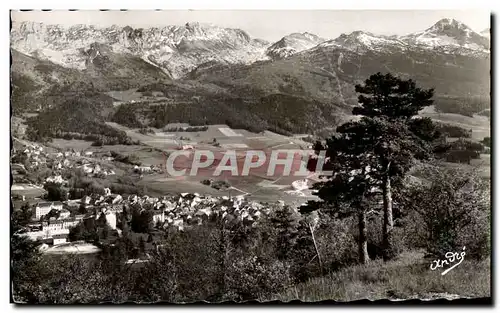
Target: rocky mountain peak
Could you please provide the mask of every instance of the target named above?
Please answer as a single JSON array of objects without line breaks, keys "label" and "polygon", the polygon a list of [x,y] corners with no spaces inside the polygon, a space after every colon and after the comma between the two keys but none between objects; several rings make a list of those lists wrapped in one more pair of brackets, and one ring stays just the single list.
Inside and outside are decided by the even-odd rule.
[{"label": "rocky mountain peak", "polygon": [[471,37],[471,35],[475,32],[463,23],[454,19],[445,18],[440,20],[431,27],[426,30],[426,33],[429,34],[443,35],[458,39],[462,39]]},{"label": "rocky mountain peak", "polygon": [[333,45],[342,47],[348,50],[361,52],[367,50],[380,51],[386,49],[391,49],[394,47],[400,48],[403,43],[397,37],[391,36],[376,35],[372,33],[363,31],[354,31],[348,34],[344,33],[332,41],[326,42],[325,45]]},{"label": "rocky mountain peak", "polygon": [[293,33],[283,37],[278,41],[271,45],[267,50],[266,54],[274,59],[279,59],[286,58],[292,55],[297,53],[311,48],[325,41],[324,39],[314,34],[306,32],[302,33]]},{"label": "rocky mountain peak", "polygon": [[411,45],[417,45],[423,47],[428,47],[434,49],[438,49],[448,53],[471,54],[481,53],[479,54],[489,53],[490,44],[488,39],[472,30],[472,29],[463,23],[454,19],[444,18],[439,21],[429,28],[423,31],[414,33],[401,37],[401,39]]},{"label": "rocky mountain peak", "polygon": [[482,36],[488,38],[489,40],[491,36],[491,32],[490,28],[488,28],[480,32],[480,33]]},{"label": "rocky mountain peak", "polygon": [[60,25],[49,25],[33,22],[13,23],[11,34],[11,44],[13,48],[28,55],[35,55],[40,58],[48,60],[60,65],[71,68],[84,69],[88,55],[82,55],[81,51],[87,51],[93,43],[99,43],[108,46],[116,53],[129,53],[157,66],[168,70],[175,77],[181,77],[201,64],[213,60],[232,63],[250,63],[266,58],[265,53],[268,44],[263,41],[254,40],[245,32],[239,29],[225,28],[209,24],[201,24],[197,22],[189,22],[184,25],[171,25],[158,27],[140,28],[128,26],[119,26],[102,27],[91,25],[74,25],[67,27]]}]

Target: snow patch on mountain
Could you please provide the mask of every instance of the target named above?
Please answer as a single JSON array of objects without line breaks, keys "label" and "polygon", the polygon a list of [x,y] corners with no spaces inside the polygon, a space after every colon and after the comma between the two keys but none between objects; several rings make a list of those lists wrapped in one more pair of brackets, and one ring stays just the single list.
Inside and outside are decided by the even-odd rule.
[{"label": "snow patch on mountain", "polygon": [[[335,39],[326,41],[321,37],[308,33],[293,33],[270,45],[267,41],[252,38],[245,32],[239,29],[224,28],[209,24],[190,23],[180,26],[173,26],[142,28],[123,27],[115,25],[102,28],[91,25],[80,25],[66,26],[29,22],[13,23],[11,34],[11,47],[25,54],[53,62],[60,65],[81,70],[87,68],[99,54],[105,54],[109,51],[120,54],[136,56],[162,69],[173,78],[182,77],[204,64],[249,64],[263,60],[288,58],[293,55],[301,55],[309,51],[319,51],[333,49],[347,50],[357,54],[370,52],[386,54],[399,53],[412,50],[429,51],[436,53],[463,55],[475,57],[489,56],[490,50],[489,29],[480,34],[475,32],[463,23],[452,19],[442,19],[426,30],[402,36],[381,36],[369,32],[359,31],[341,35]],[[348,54],[336,60],[339,68]],[[96,44],[101,45],[97,50],[93,49]]]},{"label": "snow patch on mountain", "polygon": [[246,32],[238,29],[224,28],[209,24],[189,23],[182,26],[172,26],[145,28],[120,27],[115,25],[109,27],[99,28],[92,25],[75,25],[70,27],[58,25],[49,25],[33,22],[13,23],[11,34],[12,47],[28,55],[36,56],[70,68],[82,69],[88,56],[85,52],[91,44],[96,43],[108,45],[114,53],[128,53],[139,57],[167,70],[175,77],[180,77],[203,63],[214,60],[222,62],[249,64],[262,59],[268,59],[265,55],[266,49],[269,44],[265,41],[252,39]]},{"label": "snow patch on mountain", "polygon": [[356,31],[349,34],[343,34],[333,40],[327,41],[317,46],[320,48],[335,47],[346,49],[353,52],[357,52],[361,53],[369,50],[372,51],[383,52],[390,51],[394,49],[403,49],[407,44],[394,36],[380,36],[368,32]]},{"label": "snow patch on mountain", "polygon": [[343,49],[358,53],[365,53],[369,51],[382,53],[401,52],[418,49],[419,50],[431,50],[438,53],[465,55],[477,57],[483,56],[489,54],[489,40],[474,31],[464,24],[452,19],[443,19],[424,31],[418,32],[403,36],[387,36],[377,35],[369,32],[355,31],[349,34],[343,34],[335,39],[324,42],[320,44],[314,49],[328,48],[334,48]]},{"label": "snow patch on mountain", "polygon": [[488,54],[490,49],[489,44],[489,40],[474,31],[466,25],[456,20],[447,18],[439,21],[431,27],[423,31],[414,33],[401,37],[401,39],[411,45],[419,46],[422,48],[433,49],[437,49],[445,53],[455,53],[467,55],[475,55],[479,53],[483,53]]},{"label": "snow patch on mountain", "polygon": [[292,55],[305,50],[312,48],[320,43],[325,41],[325,39],[310,33],[306,32],[304,33],[293,33],[284,37],[275,43],[270,46],[266,51],[266,55],[274,59],[279,59],[286,58]]},{"label": "snow patch on mountain", "polygon": [[491,32],[490,28],[488,28],[480,32],[480,35],[489,39],[491,38]]}]

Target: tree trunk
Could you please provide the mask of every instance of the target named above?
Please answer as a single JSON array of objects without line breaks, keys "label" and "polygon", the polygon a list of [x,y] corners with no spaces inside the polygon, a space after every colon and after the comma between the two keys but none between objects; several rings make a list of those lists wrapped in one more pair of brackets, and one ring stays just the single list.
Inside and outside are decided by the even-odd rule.
[{"label": "tree trunk", "polygon": [[219,272],[218,289],[217,295],[222,299],[225,293],[226,289],[226,269],[227,249],[226,244],[225,227],[224,223],[221,219],[219,229],[220,232],[218,252],[220,254],[219,265]]},{"label": "tree trunk", "polygon": [[323,272],[323,266],[320,254],[318,248],[315,238],[314,234],[314,230],[312,226],[309,223],[309,226],[312,238],[316,252],[317,256],[318,256],[318,260],[321,272],[322,274]]},{"label": "tree trunk", "polygon": [[364,210],[360,210],[358,214],[359,239],[358,241],[359,247],[359,263],[364,264],[368,263],[369,259],[367,247],[367,239],[366,218],[366,214]]},{"label": "tree trunk", "polygon": [[391,183],[389,175],[386,175],[384,179],[383,186],[382,185],[383,195],[384,221],[383,226],[383,256],[384,260],[389,260],[392,256],[392,252],[391,235],[393,228],[392,200],[392,196]]}]

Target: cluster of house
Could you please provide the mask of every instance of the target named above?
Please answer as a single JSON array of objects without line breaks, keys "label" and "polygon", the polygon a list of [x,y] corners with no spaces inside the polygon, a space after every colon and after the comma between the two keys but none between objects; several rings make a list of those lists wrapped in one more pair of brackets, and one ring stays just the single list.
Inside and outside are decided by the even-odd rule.
[{"label": "cluster of house", "polygon": [[[72,149],[64,152],[55,152],[50,154],[50,158],[54,161],[52,164],[52,169],[57,170],[61,170],[67,168],[81,168],[86,175],[91,176],[102,175],[107,176],[116,174],[113,170],[104,168],[100,165],[94,162],[92,158],[94,154],[92,151],[82,151],[82,152]],[[48,163],[49,154],[45,153],[43,147],[35,144],[31,145],[25,145],[23,152],[27,157],[31,167],[36,168]],[[15,169],[21,172],[26,172],[26,169],[20,165],[16,165],[20,168]],[[47,181],[56,180],[61,180],[57,176],[49,178]]]},{"label": "cluster of house", "polygon": [[113,170],[109,169],[102,168],[99,164],[93,164],[89,162],[86,162],[86,160],[82,160],[83,164],[79,166],[75,166],[78,168],[81,168],[85,174],[89,176],[102,175],[106,176],[111,175],[115,175],[115,173]]},{"label": "cluster of house", "polygon": [[141,166],[135,165],[133,169],[135,173],[145,174],[157,172],[161,172],[162,170],[161,165],[159,166],[152,165],[150,166]]},{"label": "cluster of house", "polygon": [[[125,198],[117,194],[113,194],[106,187],[104,195],[96,195],[86,196],[79,200],[69,200],[64,203],[58,202],[42,202],[37,204],[34,211],[34,221],[40,221],[30,225],[24,234],[32,239],[55,245],[65,243],[69,234],[69,229],[88,218],[99,219],[103,213],[111,229],[116,229],[117,213],[122,213],[124,208],[132,206],[138,207],[142,210],[151,210],[153,222],[158,226],[164,228],[172,227],[181,231],[190,226],[200,225],[214,217],[219,217],[227,221],[239,221],[251,226],[263,216],[268,215],[271,209],[269,206],[264,206],[258,202],[248,201],[242,196],[232,197],[222,197],[202,196],[196,193],[192,194],[184,193],[173,196],[153,197],[132,195]],[[83,204],[94,213],[71,216],[70,212],[64,207],[75,207]],[[41,219],[52,211],[57,212],[56,216],[52,213],[50,219]]]},{"label": "cluster of house", "polygon": [[40,166],[46,162],[46,155],[43,150],[43,147],[35,144],[27,146],[23,152],[27,157],[29,162],[30,162],[31,166],[36,167]]},{"label": "cluster of house", "polygon": [[54,175],[56,176],[51,176],[47,178],[46,177],[46,182],[50,182],[63,185],[64,186],[68,184],[68,181],[64,179],[63,179],[61,175]]},{"label": "cluster of house", "polygon": [[[97,212],[97,214],[77,214],[72,217],[70,211],[63,207],[64,205],[68,206],[79,205],[80,201],[67,201],[66,203],[58,202],[40,202],[36,204],[34,211],[33,220],[21,234],[26,236],[35,241],[42,241],[46,243],[55,245],[67,242],[67,239],[71,228],[74,227],[84,220],[91,218],[99,218],[101,214],[105,214],[106,220],[108,224],[112,229],[116,229],[116,211],[103,207],[102,210]],[[54,213],[49,219],[45,218],[50,212]]]},{"label": "cluster of house", "polygon": [[79,157],[83,156],[88,157],[92,157],[93,155],[93,151],[82,151],[82,152],[74,150],[75,149],[70,149],[70,150],[63,152],[59,152],[55,153],[55,155],[57,158],[61,158],[66,157],[64,158],[73,157]]},{"label": "cluster of house", "polygon": [[[34,223],[28,225],[26,231],[22,233],[24,235],[35,241],[44,241],[48,243],[57,244],[66,242],[70,228],[75,226],[83,219],[84,215],[70,217],[70,212],[63,208],[63,202],[40,202],[35,207],[33,218]],[[52,211],[58,213],[58,217],[54,216],[47,220],[43,220],[41,219]]]},{"label": "cluster of house", "polygon": [[[82,152],[71,150],[72,151],[59,152],[55,153],[56,161],[54,168],[60,170],[64,168],[81,168],[85,174],[89,176],[102,175],[106,176],[115,174],[114,170],[103,168],[98,164],[84,157],[92,157],[94,152],[90,151]],[[79,158],[75,161],[68,158],[82,157],[84,158]]]},{"label": "cluster of house", "polygon": [[138,204],[145,209],[151,209],[153,213],[153,222],[163,228],[172,227],[182,230],[186,227],[192,225],[201,225],[204,221],[208,221],[213,217],[218,216],[228,220],[234,220],[246,222],[252,224],[256,221],[263,215],[267,215],[270,211],[269,207],[265,208],[262,204],[255,202],[250,202],[241,196],[233,198],[225,197],[202,196],[196,193],[192,194],[187,193],[183,193],[175,196],[164,196],[159,198],[131,196],[126,200],[131,204]]}]

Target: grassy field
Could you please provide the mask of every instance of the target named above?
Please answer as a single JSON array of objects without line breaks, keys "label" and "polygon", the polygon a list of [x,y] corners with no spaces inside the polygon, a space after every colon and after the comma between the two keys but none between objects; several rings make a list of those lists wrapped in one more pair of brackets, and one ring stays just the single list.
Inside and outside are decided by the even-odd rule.
[{"label": "grassy field", "polygon": [[92,142],[88,141],[80,140],[75,140],[77,139],[70,140],[55,138],[53,138],[51,142],[46,145],[52,147],[59,149],[66,150],[74,149],[76,151],[85,151],[90,150]]},{"label": "grassy field", "polygon": [[443,166],[450,168],[460,168],[466,170],[475,170],[480,176],[485,177],[491,177],[491,155],[487,154],[481,154],[479,159],[472,159],[470,165],[468,164],[460,163],[442,162]]},{"label": "grassy field", "polygon": [[375,300],[380,299],[392,299],[397,300],[413,298],[423,299],[442,298],[487,297],[491,296],[490,284],[491,272],[489,259],[478,262],[473,260],[467,260],[467,255],[463,262],[445,275],[441,275],[441,270],[430,271],[430,264],[432,260],[423,259],[423,253],[413,252],[406,252],[399,259],[385,263],[378,260],[365,265],[352,266],[319,278],[315,278],[297,286],[293,286],[279,295],[275,295],[272,299],[286,302],[297,299],[305,302],[326,300],[351,301],[365,299]]},{"label": "grassy field", "polygon": [[480,141],[485,137],[491,137],[491,122],[488,117],[477,115],[477,114],[472,117],[451,113],[439,113],[435,111],[433,105],[421,111],[419,115],[425,117],[429,117],[436,121],[457,126],[461,127],[468,130],[472,130],[472,139],[475,140]]}]

